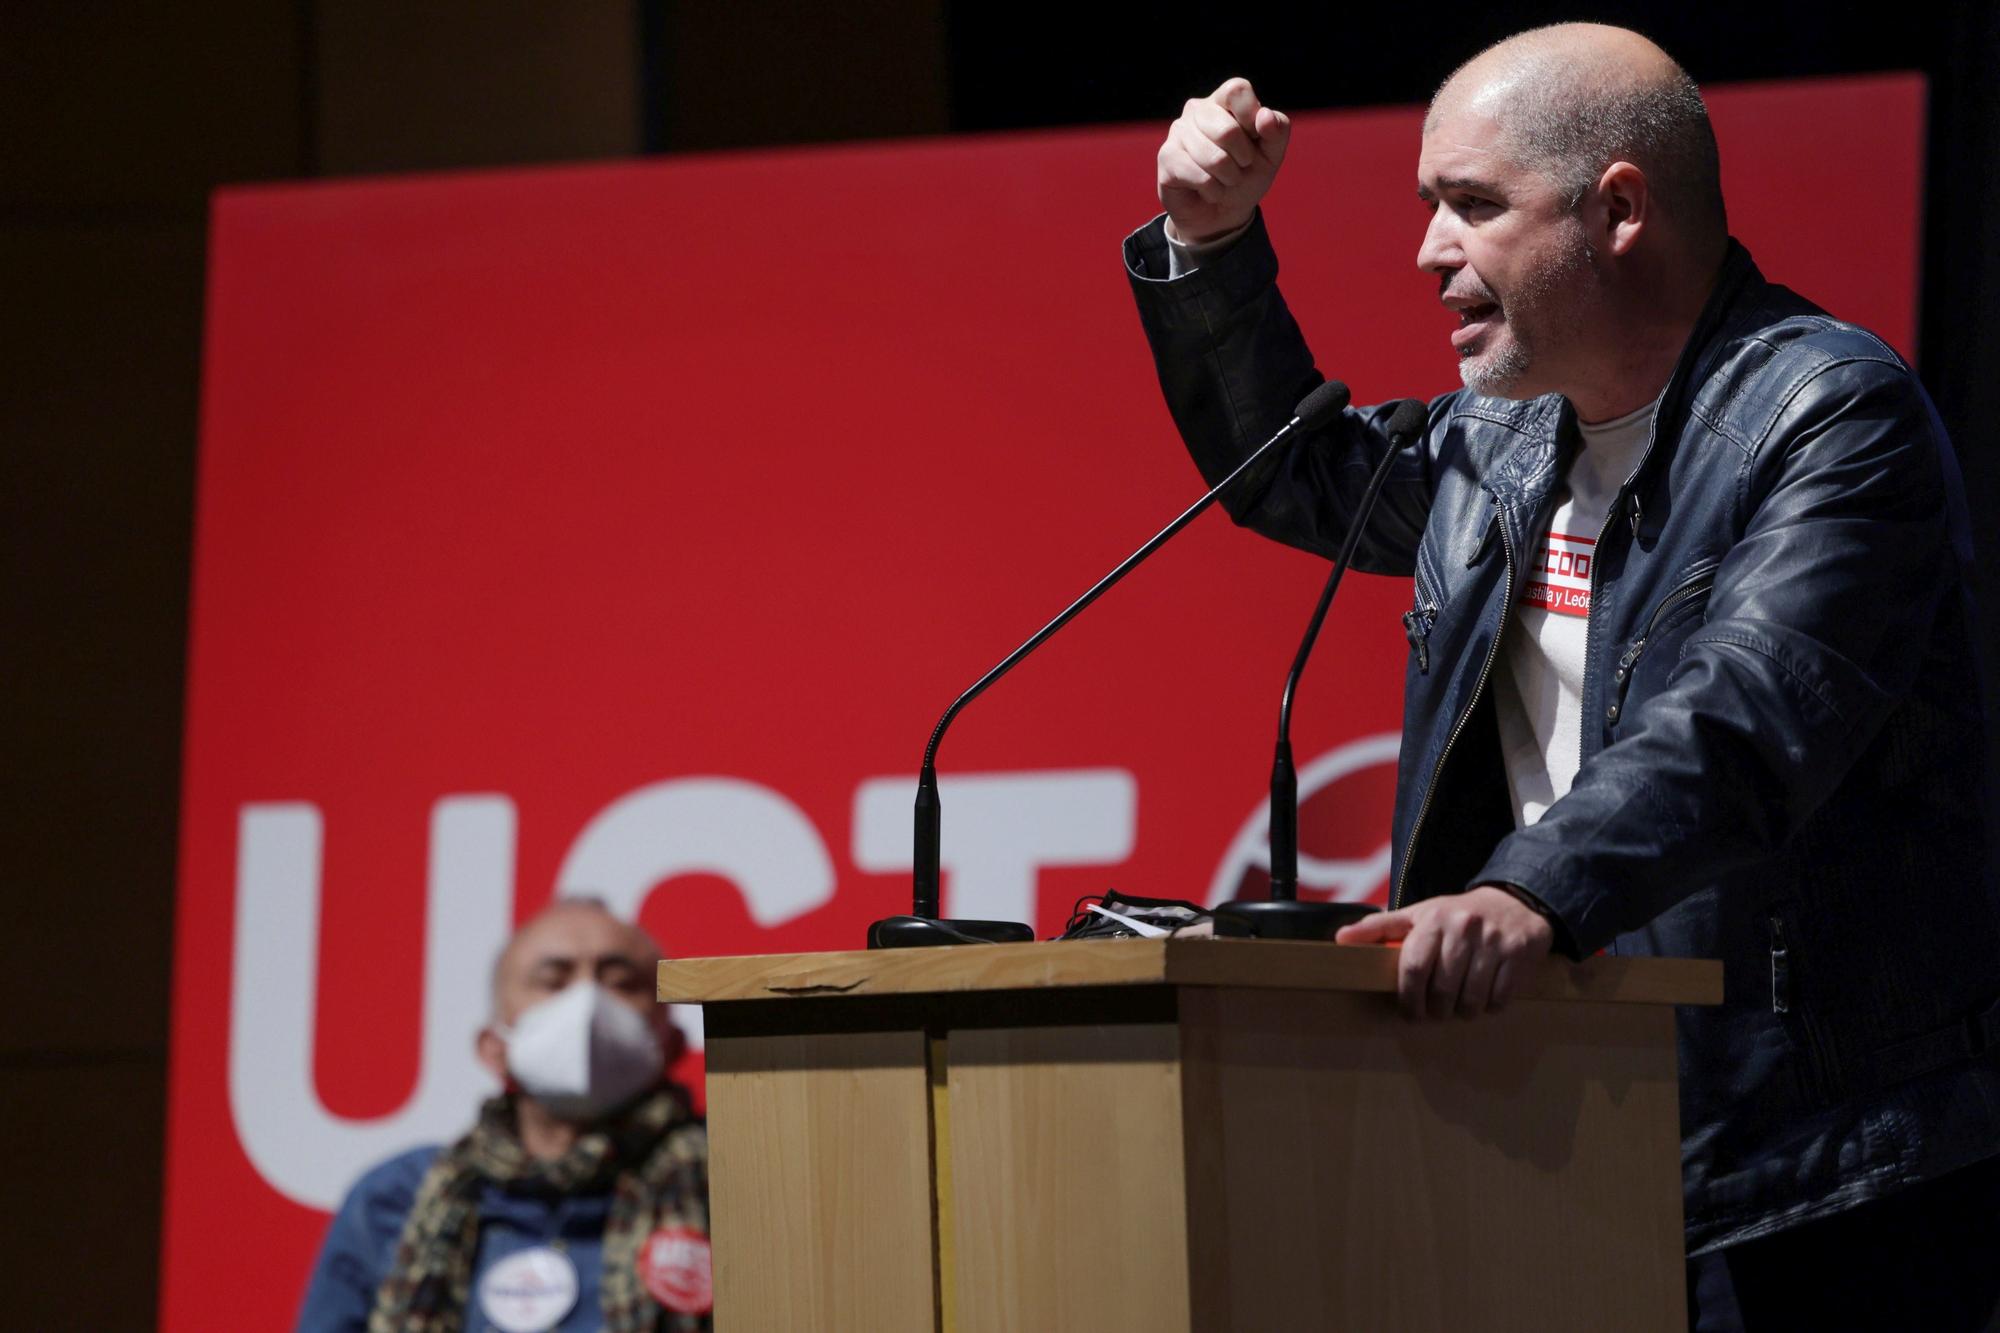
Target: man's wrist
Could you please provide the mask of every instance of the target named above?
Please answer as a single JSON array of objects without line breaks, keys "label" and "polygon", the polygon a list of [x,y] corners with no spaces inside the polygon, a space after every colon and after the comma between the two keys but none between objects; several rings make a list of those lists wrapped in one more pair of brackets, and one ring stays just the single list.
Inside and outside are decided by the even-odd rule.
[{"label": "man's wrist", "polygon": [[1571,957],[1576,956],[1566,927],[1560,916],[1547,903],[1523,886],[1505,881],[1483,881],[1480,886],[1491,888],[1504,892],[1543,919],[1550,927],[1552,938],[1552,951]]},{"label": "man's wrist", "polygon": [[1544,918],[1552,921],[1556,919],[1552,909],[1532,893],[1519,885],[1506,882],[1495,881],[1486,883],[1484,887],[1494,888],[1506,893]]},{"label": "man's wrist", "polygon": [[1163,233],[1169,248],[1171,277],[1179,277],[1196,270],[1207,260],[1229,249],[1249,231],[1255,219],[1254,213],[1251,218],[1238,226],[1202,241],[1191,241],[1181,236],[1169,215],[1163,223]]}]

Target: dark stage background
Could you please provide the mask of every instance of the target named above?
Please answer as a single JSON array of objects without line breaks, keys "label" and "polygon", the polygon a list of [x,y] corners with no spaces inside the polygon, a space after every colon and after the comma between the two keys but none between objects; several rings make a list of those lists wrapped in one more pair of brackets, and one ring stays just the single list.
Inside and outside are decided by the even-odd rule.
[{"label": "dark stage background", "polygon": [[[139,1328],[152,1322],[155,1301],[168,980],[207,195],[234,182],[606,158],[661,152],[1119,121],[1166,124],[1182,100],[1240,72],[1286,109],[1420,101],[1456,61],[1491,39],[1537,22],[1583,17],[1632,23],[1659,38],[1704,83],[1913,68],[1932,80],[1920,365],[1961,453],[1982,541],[1987,653],[2000,651],[2000,532],[1995,530],[2000,343],[1988,310],[1999,296],[2000,188],[1990,167],[2000,146],[2000,6],[1536,4],[1331,7],[1270,22],[1185,9],[1053,7],[890,0],[860,6],[600,0],[198,2],[172,6],[20,0],[0,12],[0,290],[8,294],[0,416],[0,627],[7,700],[0,736],[0,913],[9,965],[0,970],[0,1148],[15,1220],[1,1270],[17,1327]],[[1804,194],[1800,210],[1841,209],[1841,198]]]}]

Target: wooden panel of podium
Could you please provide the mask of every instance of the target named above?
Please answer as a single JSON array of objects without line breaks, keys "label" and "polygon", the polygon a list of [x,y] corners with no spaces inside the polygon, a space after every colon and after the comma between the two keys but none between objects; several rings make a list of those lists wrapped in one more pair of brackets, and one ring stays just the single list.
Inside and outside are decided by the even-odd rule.
[{"label": "wooden panel of podium", "polygon": [[1266,941],[1147,939],[683,960],[660,965],[659,998],[705,1006],[717,1326],[727,1331],[1031,1330],[1681,1330],[1686,1326],[1673,1005],[1720,1002],[1721,968],[1714,962],[1609,958],[1544,965],[1506,1012],[1472,1021],[1406,1022],[1394,1007],[1394,950]]}]

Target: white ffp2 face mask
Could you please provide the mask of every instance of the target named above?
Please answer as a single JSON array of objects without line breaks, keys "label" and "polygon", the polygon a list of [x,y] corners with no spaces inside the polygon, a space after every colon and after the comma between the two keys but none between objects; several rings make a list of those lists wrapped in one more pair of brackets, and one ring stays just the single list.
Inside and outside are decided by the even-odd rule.
[{"label": "white ffp2 face mask", "polygon": [[523,1092],[561,1120],[592,1121],[650,1087],[661,1075],[664,1055],[653,1027],[637,1012],[591,980],[573,983],[559,993],[524,1010],[510,1029],[496,1029],[506,1043],[506,1067]]}]

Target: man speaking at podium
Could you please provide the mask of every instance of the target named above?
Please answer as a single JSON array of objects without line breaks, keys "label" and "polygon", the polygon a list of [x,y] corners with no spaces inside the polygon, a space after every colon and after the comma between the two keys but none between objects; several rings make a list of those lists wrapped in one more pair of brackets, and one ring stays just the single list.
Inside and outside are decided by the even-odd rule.
[{"label": "man speaking at podium", "polygon": [[[1505,1005],[1523,970],[1553,950],[1720,958],[1726,1002],[1679,1015],[1690,1319],[1698,1328],[1985,1328],[2000,1282],[1990,1251],[2000,1213],[2000,921],[1986,852],[1984,743],[1967,582],[1968,525],[1953,451],[1917,378],[1881,341],[1766,280],[1727,231],[1715,140],[1697,87],[1665,53],[1635,32],[1580,23],[1526,32],[1478,54],[1441,87],[1424,122],[1417,192],[1431,216],[1416,257],[1459,322],[1449,336],[1465,388],[1430,403],[1426,435],[1397,460],[1357,549],[1358,568],[1414,578],[1389,911],[1341,932],[1344,943],[1398,942],[1400,1000],[1413,1017],[1474,1016]],[[1290,122],[1238,78],[1186,106],[1157,156],[1162,216],[1126,240],[1126,261],[1170,409],[1202,473],[1215,483],[1322,378],[1276,287],[1277,262],[1258,206],[1285,154]],[[1383,410],[1349,409],[1256,487],[1225,501],[1237,523],[1331,557],[1387,440]],[[1799,207],[1840,207],[1801,180]]]}]

